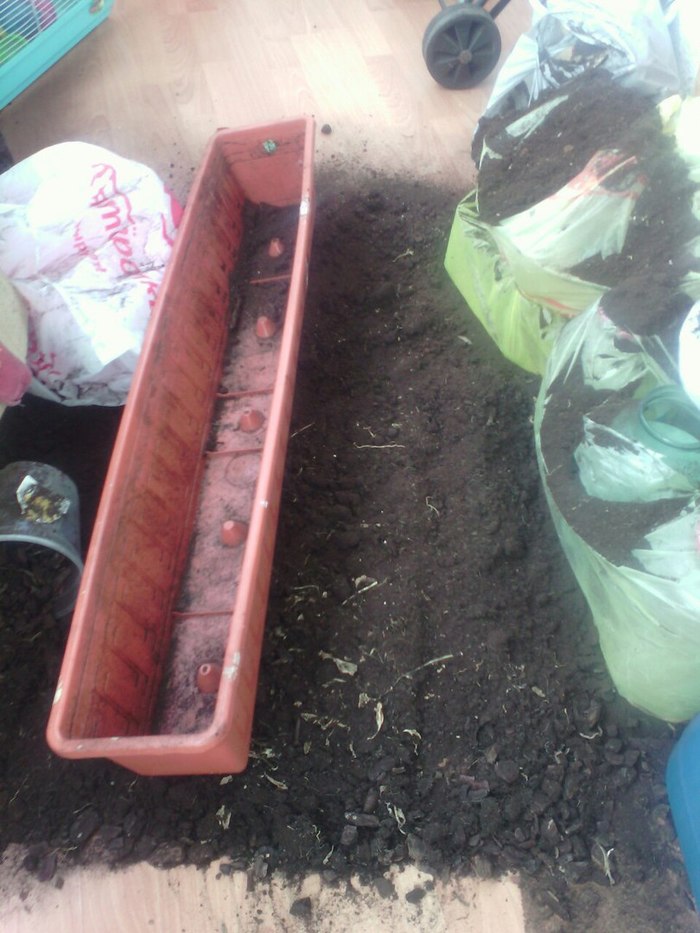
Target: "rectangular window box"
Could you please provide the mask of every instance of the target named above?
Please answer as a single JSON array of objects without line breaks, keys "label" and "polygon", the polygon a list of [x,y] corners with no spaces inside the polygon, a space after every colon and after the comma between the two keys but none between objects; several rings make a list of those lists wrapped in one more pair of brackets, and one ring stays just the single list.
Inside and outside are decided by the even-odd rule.
[{"label": "rectangular window box", "polygon": [[[140,774],[161,775],[240,772],[247,764],[305,297],[315,203],[313,184],[313,120],[305,118],[270,125],[215,133],[196,177],[144,341],[105,482],[47,730],[48,742],[58,755],[70,758],[106,757]],[[245,224],[251,203],[292,215],[285,270],[282,275],[260,276],[254,263],[245,262],[247,292],[268,288],[286,297],[272,335],[244,310],[231,340],[231,317],[246,240]],[[214,681],[212,694],[196,688],[202,668]],[[235,538],[240,523],[248,531],[242,544]]]}]

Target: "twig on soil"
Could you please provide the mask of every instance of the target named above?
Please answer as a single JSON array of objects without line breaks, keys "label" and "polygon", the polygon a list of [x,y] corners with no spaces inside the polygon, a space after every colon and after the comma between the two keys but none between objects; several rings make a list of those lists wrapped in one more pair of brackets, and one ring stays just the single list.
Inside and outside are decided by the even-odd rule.
[{"label": "twig on soil", "polygon": [[314,594],[310,594],[306,591],[314,591],[317,596],[324,598],[324,595],[316,584],[309,584],[295,587],[292,588],[292,594],[287,599],[290,608],[294,608],[298,605],[309,601],[314,602]]},{"label": "twig on soil", "polygon": [[347,730],[350,729],[348,725],[333,717],[320,717],[312,713],[302,713],[300,718],[306,722],[316,723],[324,732],[330,729],[337,727]]},{"label": "twig on soil", "polygon": [[[319,657],[324,660],[329,660],[333,662],[341,673],[352,676],[357,673],[358,665],[352,662],[337,658],[330,654],[324,651],[319,651]],[[344,681],[338,681],[342,683]]]},{"label": "twig on soil", "polygon": [[596,844],[600,850],[602,858],[596,858],[594,854],[594,860],[601,868],[612,887],[616,883],[612,875],[610,860],[610,856],[614,851],[614,847],[606,850],[601,844],[602,843],[596,841]]},{"label": "twig on soil", "polygon": [[[353,582],[356,588],[357,592],[362,592],[379,584],[376,579],[363,574],[355,578]],[[362,588],[359,587],[363,584]]]},{"label": "twig on soil", "polygon": [[422,741],[422,736],[417,730],[413,729],[403,729],[402,732],[407,734],[411,737],[413,741],[414,751],[416,755],[418,755],[419,749],[419,742]]},{"label": "twig on soil", "polygon": [[249,757],[255,760],[274,761],[279,755],[270,747],[262,747],[261,751],[258,752],[255,748],[251,747],[249,751]]},{"label": "twig on soil", "polygon": [[398,830],[404,835],[407,835],[404,828],[406,821],[405,814],[401,808],[393,804],[386,802],[387,809],[396,822]]},{"label": "twig on soil", "polygon": [[228,830],[231,819],[231,810],[227,808],[223,803],[220,808],[216,812],[216,818],[223,830]]},{"label": "twig on soil", "polygon": [[377,449],[400,448],[405,448],[405,445],[402,444],[392,443],[380,445],[360,444],[354,443],[353,446],[357,449]]},{"label": "twig on soil", "polygon": [[401,680],[409,678],[418,672],[425,668],[447,660],[452,659],[456,656],[452,653],[432,659],[413,669],[400,675],[390,687],[381,696],[386,696],[390,691],[394,689]]},{"label": "twig on soil", "polygon": [[277,780],[267,773],[265,771],[264,777],[274,786],[278,789],[284,791],[288,790],[288,785],[281,781]]},{"label": "twig on soil", "polygon": [[28,778],[25,776],[17,789],[11,798],[10,797],[9,803],[12,804],[16,799],[20,793],[27,782]]},{"label": "twig on soil", "polygon": [[426,495],[425,502],[427,507],[439,517],[440,513],[438,509],[431,503],[431,497]]},{"label": "twig on soil", "polygon": [[[345,605],[358,596],[371,589],[378,586],[384,585],[387,581],[386,579],[380,582],[372,578],[364,576],[361,576],[355,579],[356,592],[352,594],[341,603],[341,605]],[[357,588],[361,582],[365,582],[364,586]]]},{"label": "twig on soil", "polygon": [[333,854],[335,850],[335,846],[333,845],[332,844],[331,848],[325,857],[324,856],[323,863],[324,865],[328,864],[329,861]]},{"label": "twig on soil", "polygon": [[311,427],[315,424],[315,422],[311,422],[296,430],[290,434],[290,439],[297,436]]},{"label": "twig on soil", "polygon": [[376,730],[374,734],[369,737],[370,740],[374,739],[380,732],[384,722],[383,706],[381,702],[377,702],[375,709],[375,714]]}]

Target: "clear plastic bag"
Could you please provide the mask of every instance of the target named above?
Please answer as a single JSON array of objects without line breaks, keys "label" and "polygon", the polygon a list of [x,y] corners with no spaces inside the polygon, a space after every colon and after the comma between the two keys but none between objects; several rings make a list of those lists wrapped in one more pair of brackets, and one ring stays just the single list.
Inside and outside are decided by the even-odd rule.
[{"label": "clear plastic bag", "polygon": [[686,500],[694,493],[694,486],[688,477],[673,466],[660,453],[649,448],[639,441],[633,440],[615,428],[597,423],[588,416],[583,416],[584,439],[577,448],[574,455],[581,483],[587,495],[613,502],[645,502],[671,498],[681,498]]},{"label": "clear plastic bag", "polygon": [[662,96],[677,93],[685,95],[692,92],[698,68],[700,47],[697,36],[700,26],[696,0],[674,0],[664,13],[660,0],[550,0],[545,4],[539,0],[531,0],[533,18],[530,30],[520,38],[499,73],[485,112],[487,117],[526,110],[547,90],[560,87],[573,78],[596,67],[602,67],[617,79]]}]

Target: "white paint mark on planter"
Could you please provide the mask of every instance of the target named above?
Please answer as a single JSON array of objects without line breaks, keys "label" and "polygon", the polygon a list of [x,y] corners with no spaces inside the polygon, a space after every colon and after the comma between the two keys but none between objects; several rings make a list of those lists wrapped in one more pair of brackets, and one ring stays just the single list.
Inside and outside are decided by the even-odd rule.
[{"label": "white paint mark on planter", "polygon": [[230,665],[225,666],[223,669],[222,676],[228,680],[231,681],[235,679],[238,673],[240,667],[241,657],[240,652],[236,652]]}]

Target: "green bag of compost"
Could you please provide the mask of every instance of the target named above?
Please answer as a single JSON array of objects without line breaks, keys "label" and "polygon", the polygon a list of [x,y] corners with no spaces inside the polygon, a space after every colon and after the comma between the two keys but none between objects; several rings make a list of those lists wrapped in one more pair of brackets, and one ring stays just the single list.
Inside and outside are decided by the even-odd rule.
[{"label": "green bag of compost", "polygon": [[[690,420],[687,397],[669,375],[673,367],[660,364],[664,353],[656,338],[635,338],[619,330],[603,312],[604,298],[563,329],[548,362],[536,405],[535,434],[538,464],[547,500],[561,544],[592,612],[606,664],[617,691],[632,704],[661,719],[674,722],[687,720],[700,711],[700,442],[700,411]],[[660,420],[655,431],[649,420],[654,413]],[[669,417],[675,405],[682,417]]]},{"label": "green bag of compost", "polygon": [[505,356],[523,369],[541,375],[557,335],[566,321],[600,296],[604,288],[556,271],[526,257],[508,235],[507,229],[480,221],[476,201],[476,193],[472,192],[458,206],[454,219],[445,258],[445,268],[468,305]]}]

